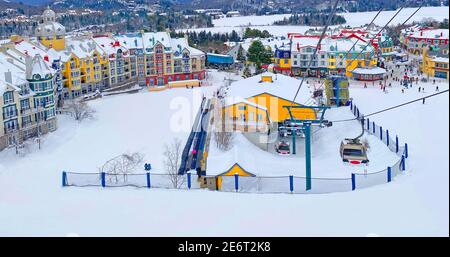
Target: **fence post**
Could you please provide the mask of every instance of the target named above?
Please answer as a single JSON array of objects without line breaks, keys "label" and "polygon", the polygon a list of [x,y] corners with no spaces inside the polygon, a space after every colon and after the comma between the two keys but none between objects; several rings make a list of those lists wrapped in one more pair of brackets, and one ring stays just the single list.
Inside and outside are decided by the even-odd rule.
[{"label": "fence post", "polygon": [[67,174],[64,170],[62,173],[62,185],[63,187],[67,186],[66,182],[67,178]]},{"label": "fence post", "polygon": [[402,155],[401,164],[402,162],[402,171],[405,171],[406,167],[405,160],[405,155]]},{"label": "fence post", "polygon": [[388,147],[389,145],[389,132],[390,131],[386,130],[386,143]]},{"label": "fence post", "polygon": [[387,181],[388,183],[392,181],[392,174],[391,167],[388,167],[387,170]]},{"label": "fence post", "polygon": [[370,131],[370,121],[368,117],[367,120],[367,130]]},{"label": "fence post", "polygon": [[187,174],[188,189],[191,189],[191,174],[189,171]]},{"label": "fence post", "polygon": [[382,142],[383,139],[382,126],[380,126],[380,139]]},{"label": "fence post", "polygon": [[372,122],[373,127],[372,125],[373,129],[373,133],[375,136],[375,122]]},{"label": "fence post", "polygon": [[101,183],[102,187],[106,187],[106,173],[105,172],[101,172]]},{"label": "fence post", "polygon": [[356,188],[356,176],[353,172],[351,175],[352,185],[352,190],[353,192]]},{"label": "fence post", "polygon": [[399,140],[397,135],[396,137],[396,153],[400,152],[399,151]]},{"label": "fence post", "polygon": [[290,175],[289,177],[290,185],[290,191],[292,194],[294,190],[293,175]]},{"label": "fence post", "polygon": [[150,173],[148,172],[146,173],[147,187],[150,188],[151,188],[151,186]]},{"label": "fence post", "polygon": [[409,144],[405,143],[405,158],[408,158],[408,154],[409,156],[408,151],[408,145]]},{"label": "fence post", "polygon": [[238,180],[239,175],[236,173],[235,175],[234,173],[235,181],[235,191],[237,192],[239,187],[238,186],[238,182],[239,178]]},{"label": "fence post", "polygon": [[351,100],[350,103],[350,110],[353,110],[353,104]]}]

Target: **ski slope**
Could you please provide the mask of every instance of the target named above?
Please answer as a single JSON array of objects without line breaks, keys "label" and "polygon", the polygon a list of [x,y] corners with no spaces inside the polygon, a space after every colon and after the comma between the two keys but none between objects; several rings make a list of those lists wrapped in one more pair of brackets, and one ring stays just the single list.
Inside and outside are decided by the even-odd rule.
[{"label": "ski slope", "polygon": [[[447,93],[427,100],[425,106],[421,102],[378,115],[371,118],[406,140],[410,146],[410,156],[406,175],[397,177],[392,183],[352,192],[316,195],[264,194],[243,194],[216,192],[204,190],[182,191],[158,189],[112,188],[61,188],[61,170],[84,172],[95,171],[97,167],[110,158],[125,151],[141,151],[156,171],[162,168],[162,151],[164,144],[176,137],[185,138],[189,132],[189,122],[183,122],[182,117],[193,119],[197,97],[213,92],[214,88],[202,88],[195,92],[190,89],[176,89],[160,92],[112,96],[89,102],[97,110],[96,119],[78,124],[68,118],[60,117],[58,130],[44,137],[43,150],[36,150],[23,156],[16,156],[12,149],[0,153],[0,236],[247,236],[365,236],[369,235],[390,236],[449,236],[449,176],[448,146],[449,116],[449,97]],[[434,92],[434,85],[425,85],[427,94],[418,93],[416,86],[402,94],[400,87],[394,87],[386,94],[376,87],[363,88],[357,84],[351,84],[351,94],[362,112],[366,113],[407,101]],[[223,73],[212,72],[210,76],[211,81],[221,83],[225,77]],[[189,112],[179,112],[182,104],[194,105]],[[187,213],[196,218],[180,218],[180,213]],[[447,83],[440,83],[440,90],[448,89]]]}]

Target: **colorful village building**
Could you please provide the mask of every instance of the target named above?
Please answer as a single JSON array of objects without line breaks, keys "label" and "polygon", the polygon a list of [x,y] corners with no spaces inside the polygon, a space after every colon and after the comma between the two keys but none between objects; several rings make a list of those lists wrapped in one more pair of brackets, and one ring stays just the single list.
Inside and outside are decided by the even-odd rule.
[{"label": "colorful village building", "polygon": [[434,46],[426,47],[423,51],[423,57],[421,65],[421,70],[429,77],[433,77],[440,78],[449,79],[449,49],[448,45],[443,45],[441,46]]},{"label": "colorful village building", "polygon": [[427,27],[417,26],[417,25],[403,30],[400,37],[400,41],[403,48],[408,52],[415,55],[422,55],[425,48],[434,45],[439,47],[443,46],[448,45],[449,41],[449,29],[435,29]]},{"label": "colorful village building", "polygon": [[56,89],[55,84],[55,70],[51,69],[46,61],[38,54],[32,58],[29,56],[22,61],[15,59],[8,55],[0,52],[0,109],[3,113],[0,116],[0,151],[8,147],[19,147],[26,140],[57,130],[57,122],[55,108],[55,93]]},{"label": "colorful village building", "polygon": [[334,37],[327,37],[323,39],[316,52],[316,58],[312,59],[320,37],[318,36],[297,36],[292,39],[291,57],[292,55],[292,73],[296,76],[301,76],[324,77],[328,75],[342,75],[351,76],[351,71],[358,67],[369,67],[376,66],[378,61],[376,52],[374,47],[352,37],[348,38]]},{"label": "colorful village building", "polygon": [[[224,128],[232,127],[232,131],[240,131],[247,132],[251,131],[262,132],[267,132],[273,123],[280,124],[291,117],[286,106],[301,106],[311,100],[311,93],[307,87],[302,87],[296,99],[292,99],[297,92],[299,80],[285,75],[267,72],[263,74],[255,76],[232,83],[228,90],[228,94],[223,103],[221,123]],[[291,110],[295,119],[316,119],[316,113],[311,108],[297,108]]]},{"label": "colorful village building", "polygon": [[32,57],[38,53],[51,63],[52,68],[57,70],[58,86],[58,104],[63,102],[62,100],[75,98],[98,91],[130,87],[135,84],[151,87],[167,85],[171,82],[189,80],[202,80],[206,77],[205,62],[206,58],[203,52],[189,46],[186,38],[171,38],[169,33],[165,32],[147,33],[142,32],[115,36],[108,34],[95,36],[88,32],[80,34],[67,35],[64,26],[57,22],[55,12],[47,8],[43,13],[41,21],[35,31],[36,38],[24,38],[14,35],[7,44],[1,46],[1,48],[15,51],[19,54]]}]

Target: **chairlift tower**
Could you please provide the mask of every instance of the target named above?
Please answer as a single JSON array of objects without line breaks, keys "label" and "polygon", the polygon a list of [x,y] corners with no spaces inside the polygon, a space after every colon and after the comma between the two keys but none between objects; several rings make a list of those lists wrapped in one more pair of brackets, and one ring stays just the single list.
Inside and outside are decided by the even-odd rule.
[{"label": "chairlift tower", "polygon": [[[298,130],[304,133],[305,137],[305,151],[306,181],[306,190],[311,190],[311,127],[313,126],[328,127],[332,126],[332,122],[324,119],[325,111],[331,108],[328,106],[282,106],[288,109],[289,114],[291,123],[297,123],[301,125],[298,127],[292,126],[293,154],[296,154],[296,134]],[[303,108],[309,108],[314,110],[318,115],[320,112],[320,117],[317,119],[308,120],[306,119],[296,119],[292,113],[292,109],[300,109]]]}]

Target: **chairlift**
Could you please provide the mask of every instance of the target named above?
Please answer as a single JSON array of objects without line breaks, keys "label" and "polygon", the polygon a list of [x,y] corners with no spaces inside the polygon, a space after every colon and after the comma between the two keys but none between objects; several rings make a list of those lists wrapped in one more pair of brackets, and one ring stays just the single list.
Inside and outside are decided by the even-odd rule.
[{"label": "chairlift", "polygon": [[362,143],[361,143],[360,139],[364,134],[364,118],[358,120],[361,122],[361,126],[362,132],[355,138],[346,138],[341,142],[340,149],[340,154],[343,162],[355,165],[363,164],[368,165],[369,161],[367,154],[367,147]]}]

